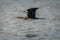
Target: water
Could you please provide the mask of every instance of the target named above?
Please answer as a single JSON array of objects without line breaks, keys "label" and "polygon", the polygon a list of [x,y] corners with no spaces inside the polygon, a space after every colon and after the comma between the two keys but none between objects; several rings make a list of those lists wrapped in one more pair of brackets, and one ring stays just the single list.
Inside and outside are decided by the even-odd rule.
[{"label": "water", "polygon": [[[60,0],[0,0],[0,40],[60,40]],[[39,8],[36,13],[37,13],[36,16],[37,17],[41,18],[45,18],[47,19],[43,19],[33,20],[34,19],[29,20],[17,19],[16,16],[21,16],[25,17],[26,15],[25,11],[24,13],[23,11],[29,8],[31,8],[32,7],[39,7]],[[31,37],[33,38],[30,38],[24,36],[28,34],[35,34],[38,36],[35,37]]]}]

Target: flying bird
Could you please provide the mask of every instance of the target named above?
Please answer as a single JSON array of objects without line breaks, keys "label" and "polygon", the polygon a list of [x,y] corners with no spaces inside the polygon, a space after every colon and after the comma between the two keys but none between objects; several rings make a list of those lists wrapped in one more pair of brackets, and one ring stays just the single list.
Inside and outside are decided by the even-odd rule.
[{"label": "flying bird", "polygon": [[[45,19],[45,18],[36,18],[36,10],[40,8],[29,8],[29,9],[27,9],[26,11],[23,11],[27,13],[27,17],[19,17],[18,15],[17,18],[24,19],[26,20],[26,19]],[[27,11],[27,12],[26,12]]]}]

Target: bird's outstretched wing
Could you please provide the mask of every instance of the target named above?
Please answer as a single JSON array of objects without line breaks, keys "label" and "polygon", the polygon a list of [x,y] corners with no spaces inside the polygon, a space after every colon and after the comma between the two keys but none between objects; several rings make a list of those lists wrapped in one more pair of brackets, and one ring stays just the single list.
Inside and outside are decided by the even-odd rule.
[{"label": "bird's outstretched wing", "polygon": [[28,18],[35,19],[36,17],[36,10],[39,8],[29,8],[31,9],[27,9],[28,13],[28,15],[27,13]]}]

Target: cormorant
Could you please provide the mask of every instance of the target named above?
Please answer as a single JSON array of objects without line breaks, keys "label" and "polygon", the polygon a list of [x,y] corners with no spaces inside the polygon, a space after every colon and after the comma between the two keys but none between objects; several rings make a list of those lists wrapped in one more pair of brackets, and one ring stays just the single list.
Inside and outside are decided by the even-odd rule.
[{"label": "cormorant", "polygon": [[[23,11],[27,13],[27,17],[20,17],[20,16],[18,16],[16,18],[24,19],[24,20],[27,20],[27,19],[45,19],[45,18],[36,18],[36,11],[37,9],[40,9],[36,7],[36,8],[30,8],[25,11]],[[27,12],[26,11],[27,11]]]}]

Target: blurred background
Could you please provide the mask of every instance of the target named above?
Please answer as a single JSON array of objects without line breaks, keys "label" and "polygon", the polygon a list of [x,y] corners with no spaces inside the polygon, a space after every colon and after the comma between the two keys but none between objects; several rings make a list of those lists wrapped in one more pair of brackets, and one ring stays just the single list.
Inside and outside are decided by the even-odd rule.
[{"label": "blurred background", "polygon": [[[60,40],[60,0],[0,0],[0,40]],[[27,14],[24,12],[23,11],[28,9],[31,8],[35,8],[33,7],[38,7],[39,8],[36,12],[36,17],[43,18],[47,18],[45,19],[31,20],[33,19],[29,20],[17,19],[16,16],[21,16],[25,17]],[[24,35],[28,35],[26,34],[35,34],[38,36],[34,37],[29,38]]]}]

